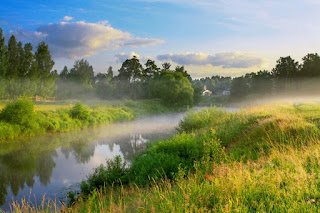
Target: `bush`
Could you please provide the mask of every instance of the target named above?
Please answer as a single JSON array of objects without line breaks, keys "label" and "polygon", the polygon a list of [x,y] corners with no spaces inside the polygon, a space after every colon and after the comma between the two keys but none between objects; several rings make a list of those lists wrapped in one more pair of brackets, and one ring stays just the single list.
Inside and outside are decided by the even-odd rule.
[{"label": "bush", "polygon": [[99,167],[95,169],[94,173],[89,176],[87,180],[88,181],[82,181],[80,186],[83,193],[87,194],[94,190],[96,188],[98,188],[104,186],[108,187],[113,186],[115,186],[123,184],[127,184],[129,181],[128,170],[126,167],[126,163],[122,161],[121,157],[120,156],[116,156],[114,160],[107,160],[107,166],[100,165]]},{"label": "bush", "polygon": [[181,132],[185,131],[189,133],[190,132],[203,128],[207,127],[211,127],[215,125],[217,123],[225,118],[228,114],[225,110],[214,107],[212,108],[204,109],[198,112],[190,111],[187,114],[179,123],[179,128],[177,129]]},{"label": "bush", "polygon": [[84,107],[83,104],[82,104],[78,102],[79,103],[76,103],[74,107],[70,110],[70,114],[72,118],[78,119],[81,120],[89,120],[90,114],[88,108]]},{"label": "bush", "polygon": [[148,149],[139,155],[133,160],[131,168],[131,175],[135,183],[143,185],[149,182],[149,179],[165,178],[172,180],[177,173],[179,167],[185,169],[190,170],[194,169],[194,163],[204,158],[210,161],[214,161],[218,163],[225,160],[225,155],[219,140],[215,138],[215,131],[208,130],[202,134],[198,134],[198,135],[182,133],[171,139],[159,142]]},{"label": "bush", "polygon": [[150,93],[152,98],[160,99],[163,104],[169,107],[175,107],[192,106],[193,104],[194,88],[193,90],[192,85],[187,78],[180,73],[176,72],[170,73],[172,72],[162,72],[159,76],[153,79],[150,84]]},{"label": "bush", "polygon": [[125,100],[124,105],[131,108],[134,108],[138,106],[137,102],[136,102],[132,100]]},{"label": "bush", "polygon": [[140,185],[144,185],[151,182],[148,180],[157,180],[163,178],[173,179],[175,173],[177,173],[180,165],[185,166],[183,160],[178,156],[174,154],[169,154],[158,152],[160,153],[154,152],[150,152],[148,153],[144,153],[137,157],[134,161],[130,169],[133,182]]},{"label": "bush", "polygon": [[24,98],[22,98],[7,104],[5,107],[1,112],[1,119],[2,119],[7,122],[14,124],[22,125],[26,125],[31,122],[34,121],[35,116],[34,109],[34,105],[32,101],[28,99]]}]

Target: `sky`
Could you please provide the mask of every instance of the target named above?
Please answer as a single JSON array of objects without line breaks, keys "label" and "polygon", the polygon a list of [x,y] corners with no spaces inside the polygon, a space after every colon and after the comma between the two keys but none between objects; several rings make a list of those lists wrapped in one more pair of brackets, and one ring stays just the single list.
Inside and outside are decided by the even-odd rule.
[{"label": "sky", "polygon": [[198,78],[215,75],[232,76],[240,76],[249,72],[256,72],[260,70],[270,70],[275,66],[276,60],[289,55],[299,61],[307,54],[319,52],[320,46],[320,1],[316,0],[169,0],[92,0],[88,1],[72,0],[31,0],[27,1],[17,0],[0,0],[0,26],[3,30],[7,40],[13,34],[20,40],[24,42],[32,42],[35,48],[40,41],[48,42],[55,64],[54,69],[61,71],[65,65],[70,69],[75,61],[83,58],[88,60],[93,67],[95,72],[106,72],[108,67],[112,66],[116,71],[124,60],[136,55],[143,64],[148,58],[155,60],[158,66],[165,62],[170,62],[173,68],[178,65],[183,65],[193,78]]}]

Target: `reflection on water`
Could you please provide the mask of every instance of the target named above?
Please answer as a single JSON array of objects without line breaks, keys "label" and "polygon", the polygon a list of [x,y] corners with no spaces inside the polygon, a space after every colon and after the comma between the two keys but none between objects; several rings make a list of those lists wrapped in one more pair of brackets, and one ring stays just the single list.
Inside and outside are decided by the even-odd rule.
[{"label": "reflection on water", "polygon": [[183,116],[183,113],[169,114],[171,115],[154,116],[131,122],[109,125],[109,126],[92,129],[88,129],[76,132],[49,135],[33,138],[29,138],[18,141],[5,144],[0,144],[0,207],[5,210],[10,210],[9,203],[13,200],[21,200],[24,196],[28,200],[30,199],[34,204],[40,203],[43,194],[53,199],[60,200],[65,200],[67,193],[71,190],[79,190],[79,184],[88,174],[92,173],[93,169],[106,161],[106,159],[113,159],[117,154],[127,161],[130,161],[134,154],[144,149],[144,144],[150,141],[172,137],[175,132],[175,127]]},{"label": "reflection on water", "polygon": [[[171,137],[174,135],[176,127],[179,121],[183,117],[184,113],[173,113],[168,115],[153,116],[126,123],[115,124],[104,127],[97,128],[68,133],[55,134],[31,138],[27,138],[16,142],[11,141],[5,144],[0,144],[0,207],[6,211],[10,209],[9,204],[12,200],[20,200],[24,197],[35,204],[39,204],[44,193],[48,197],[57,201],[66,200],[67,193],[72,190],[79,190],[79,183],[99,165],[105,163],[106,159],[111,159],[119,155],[129,163],[134,154],[144,149],[144,144],[149,141],[150,142]],[[229,111],[234,111],[237,109],[226,109]]]}]

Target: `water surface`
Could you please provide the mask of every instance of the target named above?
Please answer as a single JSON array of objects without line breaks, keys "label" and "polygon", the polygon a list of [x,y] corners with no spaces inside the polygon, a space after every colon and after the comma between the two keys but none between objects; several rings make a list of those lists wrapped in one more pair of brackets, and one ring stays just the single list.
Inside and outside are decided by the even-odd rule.
[{"label": "water surface", "polygon": [[[69,133],[61,133],[22,139],[15,142],[11,141],[5,144],[0,144],[0,208],[6,211],[10,210],[10,204],[13,200],[20,201],[24,197],[29,200],[34,204],[39,204],[44,194],[49,198],[55,200],[58,204],[60,200],[65,202],[68,191],[79,191],[79,183],[97,167],[101,164],[105,164],[106,159],[112,159],[116,156],[119,155],[129,163],[134,154],[144,149],[145,143],[172,137],[175,133],[175,128],[183,117],[185,113],[169,113],[171,114],[153,116],[129,122],[119,123],[101,127],[81,130]],[[235,111],[235,109],[226,109],[229,111]]]},{"label": "water surface", "polygon": [[10,210],[9,203],[13,200],[20,200],[25,197],[35,204],[39,204],[44,193],[48,197],[57,201],[65,201],[68,192],[72,190],[79,190],[79,183],[97,167],[101,164],[105,164],[106,159],[111,159],[119,155],[129,163],[134,154],[144,149],[144,144],[150,142],[171,137],[175,134],[175,128],[185,113],[171,113],[171,114],[152,116],[134,121],[109,125],[107,126],[83,130],[69,133],[62,133],[23,139],[18,141],[0,145],[0,207],[6,211]]}]

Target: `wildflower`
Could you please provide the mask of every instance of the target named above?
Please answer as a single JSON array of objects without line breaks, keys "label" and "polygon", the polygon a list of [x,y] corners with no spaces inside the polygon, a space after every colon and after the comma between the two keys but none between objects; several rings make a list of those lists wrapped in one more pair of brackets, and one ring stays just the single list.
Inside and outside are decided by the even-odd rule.
[{"label": "wildflower", "polygon": [[203,177],[204,179],[212,181],[213,180],[213,176],[211,175],[205,174]]}]

